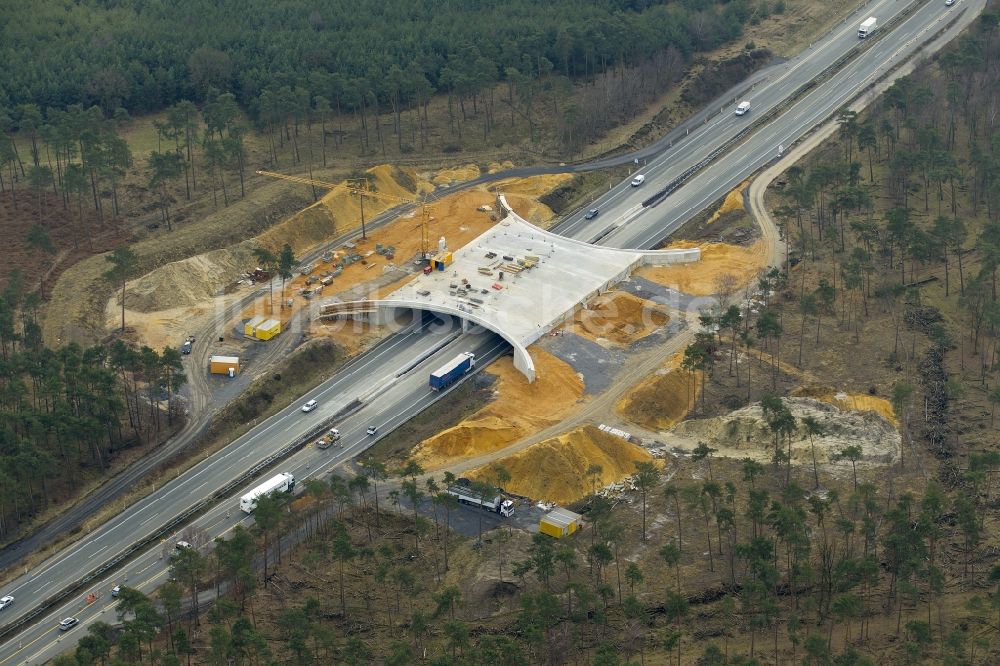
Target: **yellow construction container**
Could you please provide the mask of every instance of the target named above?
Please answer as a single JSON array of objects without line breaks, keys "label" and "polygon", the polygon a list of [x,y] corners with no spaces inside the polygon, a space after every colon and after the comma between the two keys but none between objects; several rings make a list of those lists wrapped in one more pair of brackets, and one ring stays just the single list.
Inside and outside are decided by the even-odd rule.
[{"label": "yellow construction container", "polygon": [[235,375],[239,372],[239,358],[234,356],[217,356],[210,356],[210,373],[215,374]]},{"label": "yellow construction container", "polygon": [[255,332],[257,339],[264,340],[268,340],[279,334],[281,331],[281,323],[277,320],[270,319],[258,325]]},{"label": "yellow construction container", "polygon": [[571,535],[576,532],[579,527],[582,516],[581,515],[560,507],[555,507],[541,518],[539,524],[539,531],[544,534],[551,536],[558,539]]},{"label": "yellow construction container", "polygon": [[244,335],[252,338],[255,334],[257,326],[258,326],[267,320],[264,316],[256,316],[244,323]]}]

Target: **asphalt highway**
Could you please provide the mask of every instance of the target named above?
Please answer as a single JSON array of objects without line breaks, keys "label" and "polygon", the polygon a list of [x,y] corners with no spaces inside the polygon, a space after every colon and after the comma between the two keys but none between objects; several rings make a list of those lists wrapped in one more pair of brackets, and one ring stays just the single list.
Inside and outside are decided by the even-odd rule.
[{"label": "asphalt highway", "polygon": [[[283,446],[310,433],[360,397],[365,405],[336,426],[342,431],[342,446],[321,451],[309,445],[265,474],[265,478],[280,471],[291,471],[298,480],[323,472],[363,451],[376,439],[364,435],[368,425],[377,425],[380,437],[441,397],[427,387],[428,372],[463,350],[475,352],[480,367],[508,351],[506,343],[490,333],[469,333],[423,324],[393,336],[343,368],[341,372],[216,454],[129,507],[123,506],[120,514],[0,590],[0,595],[13,594],[17,601],[0,615],[3,626],[19,618],[53,594],[89,572],[251,468]],[[880,26],[907,5],[898,0],[883,0],[868,5],[801,55],[768,73],[745,98],[754,104],[749,115],[737,117],[724,107],[705,113],[705,122],[673,140],[661,155],[639,165],[647,181],[634,189],[625,180],[591,205],[602,211],[594,220],[584,220],[581,213],[571,216],[555,230],[583,241],[602,236],[601,243],[621,247],[651,247],[762,165],[776,157],[778,145],[790,143],[824,119],[883,71],[929,38],[961,7],[981,8],[983,0],[963,0],[946,9],[942,0],[924,5],[892,33],[884,36],[844,69],[695,176],[657,206],[643,209],[640,203],[736,136],[755,117],[771,108],[857,45],[857,23],[867,15],[878,15]],[[120,582],[150,592],[163,580],[168,552],[179,536],[174,534],[159,546],[148,549],[111,577],[96,581],[0,646],[0,664],[41,663],[72,646],[92,618],[115,621],[109,589]],[[248,520],[236,507],[242,488],[194,522],[212,538],[226,533],[238,522]],[[66,633],[57,631],[58,619],[71,615],[80,618],[80,625]],[[314,412],[301,413],[300,404],[313,397],[321,403]],[[91,592],[97,601],[86,603]]]}]

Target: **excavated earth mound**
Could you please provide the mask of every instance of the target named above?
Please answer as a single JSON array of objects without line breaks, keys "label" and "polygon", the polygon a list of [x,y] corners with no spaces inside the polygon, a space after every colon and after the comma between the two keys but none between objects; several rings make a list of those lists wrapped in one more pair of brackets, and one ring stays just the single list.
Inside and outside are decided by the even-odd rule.
[{"label": "excavated earth mound", "polygon": [[[636,472],[635,462],[653,460],[645,449],[591,426],[585,426],[531,446],[510,456],[499,459],[495,463],[510,472],[511,480],[505,483],[505,490],[535,499],[568,504],[594,491],[594,485],[599,488],[620,481]],[[466,476],[480,480],[488,480],[491,475],[490,465],[470,471]],[[602,472],[595,476],[587,476],[587,470],[593,465],[600,465]]]}]

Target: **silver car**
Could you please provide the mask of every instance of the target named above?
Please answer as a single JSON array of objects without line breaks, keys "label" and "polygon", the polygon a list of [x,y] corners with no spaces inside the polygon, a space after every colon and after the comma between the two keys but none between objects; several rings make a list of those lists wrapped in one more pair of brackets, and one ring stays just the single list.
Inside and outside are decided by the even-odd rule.
[{"label": "silver car", "polygon": [[0,598],[0,611],[11,605],[14,601],[14,597],[9,595]]},{"label": "silver car", "polygon": [[79,620],[74,617],[69,617],[62,620],[59,624],[59,629],[62,631],[66,631],[70,629],[77,624],[78,624]]}]

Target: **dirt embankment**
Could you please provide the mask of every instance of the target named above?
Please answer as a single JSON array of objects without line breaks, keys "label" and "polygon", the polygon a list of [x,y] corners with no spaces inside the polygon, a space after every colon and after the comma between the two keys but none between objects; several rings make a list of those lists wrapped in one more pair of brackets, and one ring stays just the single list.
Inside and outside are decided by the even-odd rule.
[{"label": "dirt embankment", "polygon": [[[861,445],[864,463],[873,464],[889,464],[898,457],[901,438],[896,426],[883,416],[875,412],[846,410],[832,404],[809,398],[789,398],[782,401],[795,417],[797,428],[792,437],[792,461],[798,464],[811,464],[810,437],[801,422],[804,417],[812,417],[823,426],[825,434],[813,436],[818,462],[830,463],[844,447]],[[749,457],[763,461],[771,461],[774,451],[774,438],[758,402],[721,417],[683,421],[666,438],[666,444],[690,451],[701,441],[718,450],[716,455],[735,458]],[[782,449],[787,451],[787,440],[782,440]]]},{"label": "dirt embankment", "polygon": [[490,366],[489,372],[498,375],[495,400],[458,425],[448,429],[421,443],[415,450],[413,456],[425,469],[439,469],[461,459],[498,451],[531,433],[558,422],[583,396],[583,382],[571,366],[542,350],[532,349],[531,354],[538,372],[537,380],[532,384],[514,367],[512,358],[506,357]]},{"label": "dirt embankment", "polygon": [[647,336],[667,323],[670,318],[665,307],[623,291],[611,291],[591,299],[583,309],[578,310],[572,322],[568,326],[569,331],[603,345],[628,345]]},{"label": "dirt embankment", "polygon": [[648,377],[623,396],[616,405],[616,412],[627,420],[652,430],[662,430],[672,427],[683,419],[694,406],[700,391],[700,372],[691,373],[680,367],[684,354],[680,352],[671,357],[655,374]]},{"label": "dirt embankment", "polygon": [[[501,466],[511,474],[511,480],[505,484],[505,490],[535,499],[568,504],[602,487],[620,481],[636,472],[635,463],[653,459],[645,449],[591,426],[585,426],[531,446],[510,456],[499,459],[493,465]],[[467,472],[466,477],[484,481],[490,478],[492,464]],[[600,466],[600,473],[588,477],[587,471],[593,466]]]},{"label": "dirt embankment", "polygon": [[722,243],[697,243],[689,241],[681,241],[670,244],[666,249],[701,247],[701,258],[698,262],[665,266],[651,266],[643,267],[636,271],[636,275],[694,296],[712,296],[724,291],[723,276],[732,276],[734,286],[739,287],[752,281],[766,264],[765,245],[764,241],[758,241],[749,247],[744,247]]}]

